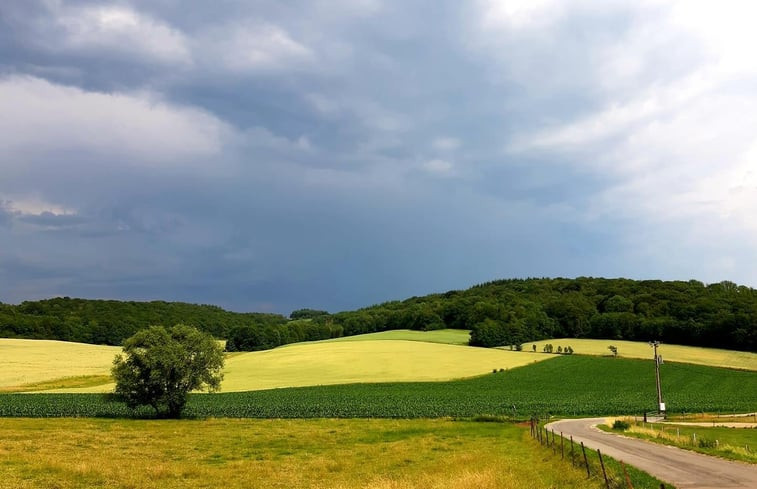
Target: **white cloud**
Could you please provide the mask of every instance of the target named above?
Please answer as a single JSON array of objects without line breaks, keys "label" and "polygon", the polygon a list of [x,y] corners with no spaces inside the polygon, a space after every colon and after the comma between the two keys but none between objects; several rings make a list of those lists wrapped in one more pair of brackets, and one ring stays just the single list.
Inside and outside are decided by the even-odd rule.
[{"label": "white cloud", "polygon": [[294,39],[286,30],[276,24],[254,21],[241,21],[210,29],[201,35],[196,42],[197,50],[204,51],[207,63],[211,65],[220,63],[225,69],[237,72],[248,72],[273,71],[312,64],[315,56],[310,48]]},{"label": "white cloud", "polygon": [[23,154],[46,154],[53,158],[58,151],[81,151],[103,155],[103,164],[107,164],[111,156],[118,155],[121,162],[125,159],[135,164],[148,164],[156,162],[188,163],[192,159],[214,155],[220,152],[224,139],[233,131],[224,122],[201,110],[166,103],[149,94],[100,93],[54,84],[40,78],[12,76],[0,80],[0,113],[13,116],[0,118],[0,146],[4,148],[4,153],[0,159],[0,166],[23,164]]},{"label": "white cloud", "polygon": [[441,159],[431,159],[433,160],[426,161],[423,165],[423,169],[429,173],[439,176],[449,176],[453,175],[454,171],[454,164],[449,161]]},{"label": "white cloud", "polygon": [[560,13],[565,2],[557,0],[480,0],[479,5],[483,27],[502,28],[523,28],[545,23],[552,20]]},{"label": "white cloud", "polygon": [[62,49],[101,52],[117,52],[137,55],[162,62],[181,63],[191,63],[191,55],[186,38],[182,32],[161,21],[152,18],[129,7],[121,5],[106,5],[102,6],[67,7],[53,6],[52,12],[63,33],[62,39],[55,39],[61,44],[50,46],[54,49]]},{"label": "white cloud", "polygon": [[461,146],[461,142],[459,139],[451,137],[438,137],[432,142],[432,146],[435,150],[444,152],[453,151],[457,149]]},{"label": "white cloud", "polygon": [[[757,63],[749,48],[757,43],[757,36],[747,20],[757,7],[747,2],[720,4],[686,1],[662,5],[655,16],[641,16],[625,37],[612,46],[596,48],[598,62],[592,82],[604,103],[594,112],[516,138],[509,147],[511,152],[550,151],[563,156],[563,160],[613,182],[593,197],[589,217],[620,216],[649,224],[677,223],[688,231],[675,238],[708,246],[713,242],[712,230],[718,229],[719,236],[757,244],[757,226],[752,218],[757,212],[757,184],[754,171],[757,165]],[[695,54],[682,65],[676,57],[677,52],[661,53],[661,46],[676,46]]]}]

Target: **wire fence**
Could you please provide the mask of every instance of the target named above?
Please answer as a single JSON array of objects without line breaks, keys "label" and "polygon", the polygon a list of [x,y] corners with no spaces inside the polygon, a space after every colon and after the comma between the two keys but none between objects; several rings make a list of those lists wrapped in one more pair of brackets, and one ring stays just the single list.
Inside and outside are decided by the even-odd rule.
[{"label": "wire fence", "polygon": [[555,455],[559,454],[562,459],[570,463],[574,468],[585,468],[587,479],[601,481],[607,489],[634,489],[634,483],[637,489],[650,488],[670,489],[673,487],[664,484],[647,475],[648,481],[638,482],[640,471],[628,466],[622,462],[603,455],[600,450],[589,449],[582,442],[574,441],[572,436],[564,436],[562,432],[547,429],[544,425],[540,424],[539,419],[534,417],[530,421],[530,435],[544,447],[552,450]]}]

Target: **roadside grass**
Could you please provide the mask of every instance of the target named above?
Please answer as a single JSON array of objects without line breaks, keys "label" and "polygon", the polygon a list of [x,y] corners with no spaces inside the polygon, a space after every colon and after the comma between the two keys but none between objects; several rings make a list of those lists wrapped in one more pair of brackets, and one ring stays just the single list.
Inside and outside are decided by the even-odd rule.
[{"label": "roadside grass", "polygon": [[470,338],[470,331],[459,329],[443,329],[441,330],[424,331],[408,330],[393,330],[352,336],[348,336],[320,341],[323,342],[366,341],[381,340],[396,340],[417,341],[458,345],[467,345]]},{"label": "roadside grass", "polygon": [[442,420],[253,420],[223,419],[168,421],[143,421],[63,418],[52,420],[0,419],[3,443],[0,447],[0,489],[28,489],[42,487],[65,489],[97,487],[108,489],[133,488],[260,488],[345,489],[369,487],[379,489],[484,489],[603,488],[598,480],[587,480],[582,469],[572,467],[528,440],[528,430],[511,424]]},{"label": "roadside grass", "polygon": [[[676,362],[732,368],[757,371],[757,353],[744,352],[727,350],[668,344],[662,344],[659,349],[659,353],[665,362]],[[653,355],[652,348],[645,342],[638,342],[617,340],[593,339],[559,338],[523,343],[523,352],[534,354],[532,345],[536,345],[536,352],[545,355],[542,351],[545,344],[552,344],[556,350],[558,346],[564,347],[571,346],[575,354],[586,355],[611,356],[608,346],[612,345],[618,348],[618,357],[627,358],[652,359]]]},{"label": "roadside grass", "polygon": [[[620,432],[624,435],[694,451],[727,459],[757,464],[757,428],[737,428],[692,426],[667,423],[645,423],[637,421],[633,418],[622,418],[630,424],[630,429]],[[611,429],[609,425],[600,425],[601,430],[612,432],[618,432]]]},{"label": "roadside grass", "polygon": [[757,423],[757,412],[748,413],[733,415],[714,413],[685,413],[669,415],[667,417],[668,422],[703,423],[710,423],[714,426],[726,423]]}]

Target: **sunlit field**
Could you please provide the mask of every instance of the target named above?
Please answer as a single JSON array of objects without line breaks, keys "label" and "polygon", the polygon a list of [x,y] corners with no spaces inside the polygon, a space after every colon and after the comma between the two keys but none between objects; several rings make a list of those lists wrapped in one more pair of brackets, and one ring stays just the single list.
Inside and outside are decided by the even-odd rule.
[{"label": "sunlit field", "polygon": [[271,350],[234,355],[227,360],[223,390],[227,392],[264,389],[278,387],[320,385],[371,382],[420,381],[448,380],[485,374],[495,369],[508,369],[525,365],[550,358],[544,355],[534,356],[520,355],[514,352],[455,345],[429,343],[417,341],[387,340],[370,341],[321,342],[290,345]]},{"label": "sunlit field", "polygon": [[[0,339],[0,391],[14,390],[20,386],[32,384],[36,389],[41,385],[49,385],[48,382],[65,377],[73,377],[79,379],[70,379],[79,385],[91,383],[93,379],[100,384],[107,379],[114,356],[121,351],[120,347],[105,346],[47,340],[7,339]],[[58,380],[54,385],[61,385]]]},{"label": "sunlit field", "polygon": [[[447,344],[386,339],[381,340],[299,343],[265,351],[230,354],[227,358],[222,391],[229,392],[285,387],[371,382],[418,381],[447,380],[481,375],[496,369],[508,369],[550,359],[545,355],[520,355],[515,352]],[[104,375],[108,374],[113,358],[121,349],[112,347],[32,340],[2,340],[18,342],[7,349],[12,362],[0,356],[0,370],[5,380],[0,382],[0,390],[63,392],[109,392],[114,386]],[[62,378],[66,379],[42,384],[38,382]],[[57,359],[48,364],[44,363],[46,358]],[[73,378],[81,375],[92,375],[86,378]]]},{"label": "sunlit field", "polygon": [[0,447],[0,489],[28,489],[46,487],[65,489],[98,487],[103,488],[282,488],[323,489],[327,488],[426,489],[440,488],[475,489],[600,488],[599,480],[586,481],[585,472],[530,440],[527,429],[508,424],[441,420],[255,420],[139,421],[65,418],[51,420],[29,419],[0,419],[3,442]]},{"label": "sunlit field", "polygon": [[[658,350],[664,361],[678,362],[714,366],[753,370],[757,370],[757,354],[753,353],[668,344],[662,344]],[[555,351],[558,346],[564,347],[571,346],[575,354],[611,356],[608,346],[612,345],[618,347],[618,357],[630,358],[653,359],[653,349],[648,343],[614,340],[577,339],[573,338],[562,338],[528,342],[523,345],[524,352],[532,352],[532,345],[536,345],[536,352],[541,353],[545,344],[553,344]]]},{"label": "sunlit field", "polygon": [[467,345],[470,338],[470,331],[459,329],[443,329],[441,330],[426,331],[406,330],[394,330],[351,336],[342,337],[323,341],[327,342],[360,341],[375,340],[397,340],[420,341],[434,343],[440,343],[462,345]]}]

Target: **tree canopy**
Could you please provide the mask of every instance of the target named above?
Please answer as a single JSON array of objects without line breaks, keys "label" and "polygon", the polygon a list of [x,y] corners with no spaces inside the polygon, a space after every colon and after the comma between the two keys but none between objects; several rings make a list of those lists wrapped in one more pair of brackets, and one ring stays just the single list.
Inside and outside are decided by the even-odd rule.
[{"label": "tree canopy", "polygon": [[209,334],[185,325],[179,324],[167,329],[161,326],[155,326],[139,331],[124,342],[123,353],[116,356],[112,370],[113,377],[116,381],[115,394],[133,408],[142,405],[152,406],[159,417],[179,417],[186,403],[188,393],[194,390],[206,389],[211,392],[219,390],[224,362],[223,347]]}]

